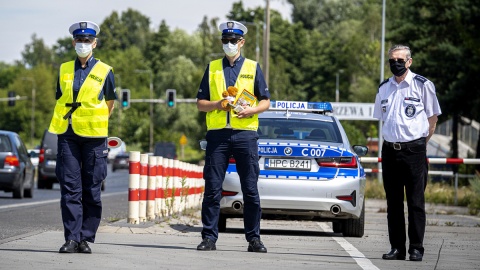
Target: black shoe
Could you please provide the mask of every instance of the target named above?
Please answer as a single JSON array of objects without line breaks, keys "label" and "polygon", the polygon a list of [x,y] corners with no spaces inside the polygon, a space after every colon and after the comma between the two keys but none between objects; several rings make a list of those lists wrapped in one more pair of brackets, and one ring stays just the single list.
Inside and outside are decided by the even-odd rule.
[{"label": "black shoe", "polygon": [[91,254],[92,252],[91,248],[89,246],[87,241],[83,240],[82,240],[79,245],[78,248],[78,252],[80,253],[84,253]]},{"label": "black shoe", "polygon": [[422,261],[423,257],[423,255],[419,250],[415,249],[411,250],[410,253],[409,260],[412,261]]},{"label": "black shoe", "polygon": [[73,240],[69,240],[59,249],[59,253],[74,253],[78,252],[78,242],[77,242]]},{"label": "black shoe", "polygon": [[248,251],[249,252],[254,252],[267,253],[267,249],[266,248],[260,240],[261,239],[255,238],[249,242]]},{"label": "black shoe", "polygon": [[387,254],[383,254],[382,259],[387,260],[405,260],[405,255],[401,253],[400,252],[398,249],[394,248],[388,253]]},{"label": "black shoe", "polygon": [[214,241],[208,238],[204,238],[202,242],[197,246],[197,250],[203,251],[207,251],[216,250],[216,246]]}]

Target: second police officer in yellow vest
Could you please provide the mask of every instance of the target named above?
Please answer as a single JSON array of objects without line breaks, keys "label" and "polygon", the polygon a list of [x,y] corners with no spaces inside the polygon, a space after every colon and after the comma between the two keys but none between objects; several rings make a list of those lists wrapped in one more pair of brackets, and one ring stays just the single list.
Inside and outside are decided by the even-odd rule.
[{"label": "second police officer in yellow vest", "polygon": [[101,185],[107,174],[107,155],[108,119],[114,107],[114,102],[117,98],[112,67],[94,58],[92,52],[97,44],[97,36],[101,30],[96,23],[86,21],[71,24],[69,30],[73,37],[72,43],[78,56],[75,60],[61,64],[56,93],[57,100],[49,130],[50,133],[58,134],[58,150],[56,168],[56,173],[61,189],[61,210],[64,230],[65,243],[60,247],[59,253],[92,253],[89,242],[93,243],[100,223],[102,210],[101,193]]},{"label": "second police officer in yellow vest", "polygon": [[[257,184],[259,172],[257,139],[258,114],[268,109],[270,105],[270,95],[262,72],[257,62],[241,57],[241,49],[245,43],[244,36],[247,32],[247,28],[240,23],[233,20],[220,24],[219,29],[222,33],[222,41],[225,54],[223,58],[212,61],[207,67],[200,85],[197,95],[197,106],[200,111],[206,112],[207,134],[206,133],[207,146],[204,170],[205,188],[202,206],[202,217],[203,229],[201,234],[202,242],[197,246],[197,250],[207,251],[216,249],[216,242],[218,238],[218,226],[222,186],[230,156],[234,157],[242,188],[244,204],[243,212],[244,218],[245,237],[249,244],[247,250],[251,252],[268,252],[260,239],[260,230],[261,208]],[[240,91],[245,89],[256,96],[257,102],[237,113],[227,108],[222,107],[222,94],[230,86],[235,86]]]}]

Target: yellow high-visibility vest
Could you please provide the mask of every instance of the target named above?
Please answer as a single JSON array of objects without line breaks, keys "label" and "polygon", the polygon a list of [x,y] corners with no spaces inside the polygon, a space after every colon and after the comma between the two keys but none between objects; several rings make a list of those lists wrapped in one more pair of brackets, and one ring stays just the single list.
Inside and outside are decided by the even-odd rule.
[{"label": "yellow high-visibility vest", "polygon": [[[258,115],[253,115],[252,117],[239,119],[232,109],[229,113],[222,110],[214,110],[207,113],[206,118],[207,130],[221,129],[226,127],[229,119],[230,126],[234,129],[247,130],[258,130]],[[227,88],[221,59],[210,62],[209,71],[210,101],[217,101],[223,99],[222,94]],[[257,62],[249,59],[245,59],[235,84],[234,86],[239,90],[237,96],[244,89],[254,94],[254,85],[256,72]],[[252,108],[258,105],[258,101],[254,104],[252,104]]]},{"label": "yellow high-visibility vest", "polygon": [[[85,137],[108,137],[108,125],[109,111],[105,99],[100,100],[98,99],[108,74],[113,68],[102,62],[98,61],[91,70],[80,89],[77,97],[76,102],[81,104],[70,116],[73,130],[77,135]],[[63,117],[68,114],[72,107],[66,105],[73,103],[73,89],[75,61],[70,61],[62,64],[60,68],[59,81],[62,92],[62,96],[57,100],[52,119],[49,128],[49,132],[56,134],[64,134],[68,128],[69,120]]]}]

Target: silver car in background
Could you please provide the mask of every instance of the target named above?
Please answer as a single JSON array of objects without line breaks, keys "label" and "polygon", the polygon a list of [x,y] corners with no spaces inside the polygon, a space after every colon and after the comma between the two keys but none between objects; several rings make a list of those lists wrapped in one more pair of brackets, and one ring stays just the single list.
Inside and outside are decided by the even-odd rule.
[{"label": "silver car in background", "polygon": [[[365,146],[351,146],[341,123],[335,116],[328,114],[333,111],[329,102],[290,102],[272,101],[271,109],[259,115],[259,139],[258,143],[260,175],[258,182],[262,211],[262,218],[283,219],[306,219],[332,222],[334,232],[353,237],[362,237],[364,233],[365,192],[366,178],[358,157],[366,154],[369,149]],[[227,218],[242,217],[243,205],[243,197],[234,160],[232,156],[225,178],[220,206],[219,231],[226,231]]]}]

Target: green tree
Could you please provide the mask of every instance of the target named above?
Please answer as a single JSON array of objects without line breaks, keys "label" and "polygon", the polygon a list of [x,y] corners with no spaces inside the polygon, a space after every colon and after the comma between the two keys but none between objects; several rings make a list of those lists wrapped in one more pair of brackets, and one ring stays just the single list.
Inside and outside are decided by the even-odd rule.
[{"label": "green tree", "polygon": [[32,42],[26,45],[23,52],[21,52],[22,58],[22,63],[29,67],[34,67],[41,64],[53,65],[53,54],[51,49],[46,46],[42,38],[37,38],[36,34],[31,35]]}]

